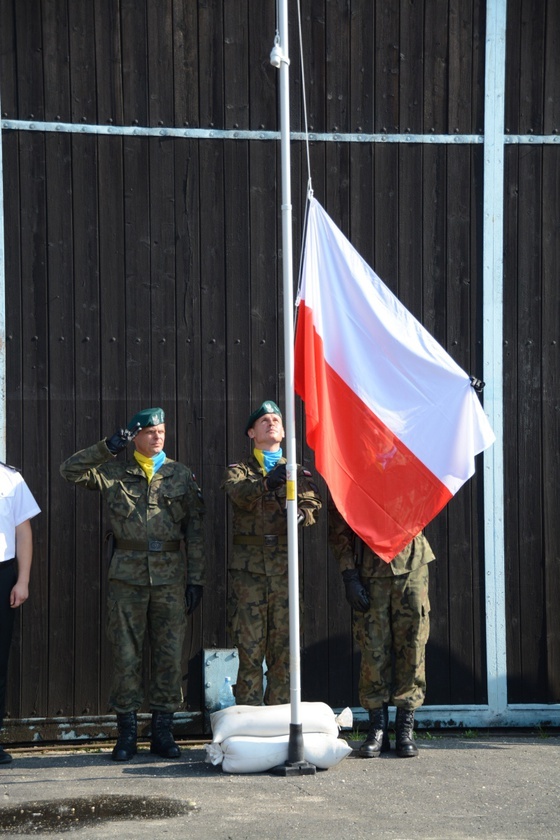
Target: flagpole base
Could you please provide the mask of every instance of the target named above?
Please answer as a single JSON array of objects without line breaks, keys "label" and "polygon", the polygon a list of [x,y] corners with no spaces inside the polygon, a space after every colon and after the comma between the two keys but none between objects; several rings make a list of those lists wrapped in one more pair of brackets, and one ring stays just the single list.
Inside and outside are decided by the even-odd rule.
[{"label": "flagpole base", "polygon": [[288,760],[282,765],[278,765],[270,771],[276,775],[288,776],[291,775],[312,775],[316,773],[316,766],[306,761],[304,757],[304,744],[303,739],[302,724],[290,724],[288,751]]},{"label": "flagpole base", "polygon": [[286,777],[290,776],[311,775],[315,775],[317,770],[316,766],[304,760],[302,761],[293,763],[287,762],[283,765],[279,765],[270,769],[272,774]]}]

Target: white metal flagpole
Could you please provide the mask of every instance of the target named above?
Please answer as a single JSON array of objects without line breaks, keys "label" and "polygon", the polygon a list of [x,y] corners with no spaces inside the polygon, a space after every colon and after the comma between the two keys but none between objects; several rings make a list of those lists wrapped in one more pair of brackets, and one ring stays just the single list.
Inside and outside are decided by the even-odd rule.
[{"label": "white metal flagpole", "polygon": [[314,774],[316,767],[304,761],[301,707],[299,597],[297,510],[297,482],[294,373],[294,331],[293,268],[290,140],[289,93],[288,22],[287,0],[278,0],[278,22],[274,45],[270,57],[271,64],[279,70],[280,78],[281,177],[282,183],[282,253],[285,361],[285,419],[287,474],[287,503],[290,657],[290,693],[291,717],[288,759],[285,765],[274,768],[274,772],[282,775],[295,774]]}]

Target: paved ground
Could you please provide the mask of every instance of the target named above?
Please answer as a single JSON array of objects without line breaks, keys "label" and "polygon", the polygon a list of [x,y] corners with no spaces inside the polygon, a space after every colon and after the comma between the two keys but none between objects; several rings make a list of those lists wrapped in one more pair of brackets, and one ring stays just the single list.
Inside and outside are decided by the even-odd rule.
[{"label": "paved ground", "polygon": [[[14,751],[13,765],[0,767],[0,831],[3,837],[31,837],[68,838],[67,825],[80,830],[74,837],[95,840],[140,840],[144,838],[170,840],[308,840],[376,838],[380,840],[480,840],[547,840],[560,838],[560,734],[490,733],[422,735],[418,741],[421,752],[417,759],[397,759],[393,752],[376,760],[363,760],[353,754],[331,769],[308,776],[277,776],[269,774],[228,775],[206,762],[203,745],[186,745],[179,761],[166,761],[150,755],[145,746],[133,761],[121,765],[110,760],[108,748],[55,751]],[[103,819],[94,824],[85,822],[84,815],[92,818],[113,808],[116,801],[126,820]],[[159,816],[148,818],[142,812],[159,806]]]}]

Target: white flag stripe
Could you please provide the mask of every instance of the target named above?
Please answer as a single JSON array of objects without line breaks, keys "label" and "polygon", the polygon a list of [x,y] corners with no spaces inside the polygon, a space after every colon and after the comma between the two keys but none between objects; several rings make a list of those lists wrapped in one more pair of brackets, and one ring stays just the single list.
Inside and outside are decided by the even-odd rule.
[{"label": "white flag stripe", "polygon": [[300,297],[313,312],[314,327],[323,340],[325,360],[371,410],[453,494],[474,473],[474,456],[489,446],[495,438],[468,376],[444,349],[399,301],[361,257],[316,201],[311,199]]}]

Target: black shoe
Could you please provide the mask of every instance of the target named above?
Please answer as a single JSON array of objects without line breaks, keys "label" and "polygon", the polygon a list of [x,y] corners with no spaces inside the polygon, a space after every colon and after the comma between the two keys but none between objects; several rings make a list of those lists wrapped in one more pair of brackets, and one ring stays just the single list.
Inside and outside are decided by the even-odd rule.
[{"label": "black shoe", "polygon": [[117,713],[118,738],[112,753],[112,759],[115,761],[127,761],[133,758],[137,751],[137,712],[130,712],[126,713]]},{"label": "black shoe", "polygon": [[366,758],[376,758],[383,752],[390,751],[390,743],[388,735],[388,704],[384,704],[379,708],[369,710],[369,714],[370,726],[365,740],[358,751],[360,756]]},{"label": "black shoe", "polygon": [[151,739],[150,752],[157,754],[165,758],[179,758],[181,754],[181,750],[173,739],[172,731],[173,713],[160,711],[152,711]]},{"label": "black shoe", "polygon": [[12,762],[12,756],[8,753],[0,746],[0,765],[4,764],[8,764]]},{"label": "black shoe", "polygon": [[396,755],[401,758],[414,757],[418,756],[418,750],[413,738],[414,716],[414,710],[409,710],[401,708],[397,708],[396,713],[395,727],[396,735]]}]

